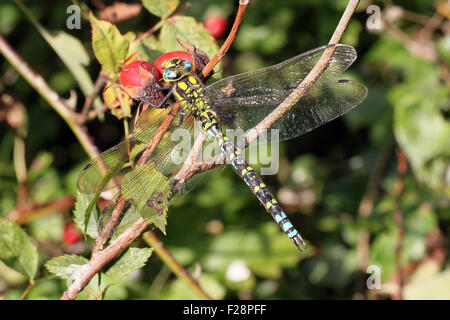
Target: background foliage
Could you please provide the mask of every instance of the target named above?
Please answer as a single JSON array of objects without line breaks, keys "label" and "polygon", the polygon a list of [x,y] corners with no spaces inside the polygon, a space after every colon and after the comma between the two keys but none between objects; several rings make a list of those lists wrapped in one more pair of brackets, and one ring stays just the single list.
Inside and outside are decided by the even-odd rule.
[{"label": "background foliage", "polygon": [[[305,299],[334,298],[449,298],[450,274],[447,254],[450,212],[450,121],[450,41],[449,4],[444,1],[413,0],[409,1],[362,1],[341,42],[355,46],[360,57],[345,75],[365,84],[369,90],[368,98],[352,112],[302,137],[283,143],[280,148],[280,169],[278,174],[264,178],[311,246],[306,253],[299,255],[232,170],[228,168],[203,178],[194,191],[183,197],[169,210],[167,236],[160,235],[163,242],[181,264],[200,279],[201,286],[214,298]],[[19,299],[32,278],[28,299],[57,299],[67,287],[67,279],[77,273],[76,265],[88,262],[92,240],[68,239],[68,225],[72,222],[77,176],[89,158],[66,124],[39,94],[4,60],[0,60],[0,296],[6,299]],[[17,1],[3,1],[0,5],[0,33],[33,69],[42,76],[58,94],[80,110],[102,67],[95,58],[89,17],[82,18],[81,30],[66,30],[68,1],[26,1],[23,8]],[[262,1],[254,0],[246,11],[237,37],[219,70],[226,76],[270,65],[327,43],[348,1],[312,0]],[[196,298],[195,294],[140,240],[102,275],[108,287],[104,299],[173,299]],[[194,23],[217,13],[229,17],[229,29],[236,10],[236,1],[213,1],[191,0],[187,9],[182,2],[171,24],[164,24],[151,36],[144,38],[136,49],[151,62],[162,52],[181,49],[176,42],[173,31],[203,45],[202,49],[212,56],[218,48],[207,30]],[[166,5],[178,3],[147,0],[138,14],[115,24],[119,33],[129,40],[152,28],[173,11]],[[104,151],[123,137],[123,124],[106,111],[87,124],[97,146]],[[371,3],[380,6],[384,18],[382,31],[371,32],[366,28],[367,8]],[[381,269],[381,289],[368,290],[366,282],[371,265]],[[98,19],[114,1],[93,1],[85,3]],[[93,298],[98,290],[93,280],[79,298]],[[117,44],[116,59],[125,59],[123,44]],[[119,71],[112,64],[108,71],[112,77]],[[102,104],[99,96],[93,103],[96,108]],[[132,106],[124,114],[136,111]]]}]

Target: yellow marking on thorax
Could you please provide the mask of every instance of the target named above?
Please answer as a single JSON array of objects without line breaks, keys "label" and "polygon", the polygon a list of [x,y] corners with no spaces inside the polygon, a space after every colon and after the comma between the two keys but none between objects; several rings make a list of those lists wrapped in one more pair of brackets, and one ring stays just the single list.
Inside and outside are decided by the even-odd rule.
[{"label": "yellow marking on thorax", "polygon": [[182,82],[178,82],[178,87],[184,91],[187,89],[188,89],[188,87],[186,83]]},{"label": "yellow marking on thorax", "polygon": [[193,77],[191,75],[188,79],[190,83],[191,82],[193,84],[197,84],[197,80]]}]

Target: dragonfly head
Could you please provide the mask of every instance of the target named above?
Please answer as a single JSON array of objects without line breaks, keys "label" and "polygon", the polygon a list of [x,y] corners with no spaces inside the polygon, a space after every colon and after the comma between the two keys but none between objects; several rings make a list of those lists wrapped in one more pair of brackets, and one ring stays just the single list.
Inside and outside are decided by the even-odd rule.
[{"label": "dragonfly head", "polygon": [[178,58],[173,58],[165,63],[163,66],[164,70],[163,75],[163,79],[168,82],[172,82],[180,80],[180,79],[189,74],[193,71],[193,67],[192,63],[188,60],[186,60]]}]

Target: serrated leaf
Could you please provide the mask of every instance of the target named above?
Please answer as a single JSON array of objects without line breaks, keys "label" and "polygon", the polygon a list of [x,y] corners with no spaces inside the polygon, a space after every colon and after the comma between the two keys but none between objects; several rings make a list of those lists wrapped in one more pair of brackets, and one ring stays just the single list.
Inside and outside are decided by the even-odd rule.
[{"label": "serrated leaf", "polygon": [[31,241],[27,234],[15,223],[0,216],[0,260],[9,267],[19,272],[29,279],[34,279],[37,270],[38,262],[38,255],[36,246]]},{"label": "serrated leaf", "polygon": [[119,236],[127,229],[135,223],[140,217],[136,212],[133,207],[130,207],[123,215],[123,216],[119,223],[116,227],[113,235],[110,240],[114,240]]},{"label": "serrated leaf", "polygon": [[94,15],[90,13],[89,17],[92,29],[92,44],[95,56],[103,67],[113,73],[117,73],[119,69],[120,63],[124,62],[128,55],[129,43],[126,37],[122,36],[116,26],[106,21],[96,19]]},{"label": "serrated leaf", "polygon": [[93,200],[96,195],[88,194],[84,194],[77,191],[77,195],[76,200],[74,211],[74,220],[80,230],[84,233],[88,235],[93,238],[96,238],[98,234],[98,229],[97,231],[98,225],[97,221],[99,214],[99,208],[95,205],[93,206],[92,211],[89,215],[88,221],[86,227],[86,213]]},{"label": "serrated leaf", "polygon": [[145,34],[142,39],[138,42],[136,42],[136,49],[141,55],[142,60],[153,62],[164,52],[164,48],[162,47],[161,42],[156,39],[152,34]]},{"label": "serrated leaf", "polygon": [[123,197],[130,200],[138,214],[153,224],[162,231],[165,232],[166,218],[169,203],[168,199],[170,194],[170,184],[168,178],[165,176],[151,164],[148,164],[139,166],[134,170],[126,174],[122,181],[122,185],[127,185],[128,182],[133,181],[133,183],[128,185],[132,187],[124,188]]},{"label": "serrated leaf", "polygon": [[82,266],[88,263],[88,259],[81,256],[75,255],[66,255],[54,258],[48,261],[45,265],[48,271],[56,275],[61,278],[66,279],[72,280],[76,278],[80,271]]},{"label": "serrated leaf", "polygon": [[143,267],[152,253],[153,249],[149,248],[128,248],[124,254],[120,256],[118,260],[114,264],[106,273],[106,275],[112,278],[116,279],[125,277]]},{"label": "serrated leaf", "polygon": [[175,11],[179,4],[179,0],[142,0],[143,6],[152,14],[162,18],[168,17],[171,13]]},{"label": "serrated leaf", "polygon": [[[45,265],[48,271],[63,279],[68,279],[68,285],[78,278],[83,267],[85,265],[88,263],[88,259],[81,256],[75,255],[66,255],[54,258],[48,261]],[[99,276],[100,275],[96,274],[85,288],[91,297],[98,297],[101,290],[99,283]]]}]

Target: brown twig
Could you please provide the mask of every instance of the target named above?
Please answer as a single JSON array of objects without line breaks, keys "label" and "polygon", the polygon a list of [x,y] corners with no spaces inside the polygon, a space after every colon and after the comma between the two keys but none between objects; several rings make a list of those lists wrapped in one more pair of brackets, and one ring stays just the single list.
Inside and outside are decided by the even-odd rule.
[{"label": "brown twig", "polygon": [[73,206],[75,202],[75,198],[71,196],[67,196],[62,198],[53,200],[48,202],[44,204],[30,204],[17,206],[16,208],[7,215],[7,219],[15,222],[18,224],[23,224],[31,221],[40,217],[48,215],[56,212],[65,211],[69,210]]},{"label": "brown twig", "polygon": [[97,255],[93,256],[89,262],[81,267],[79,275],[64,293],[61,299],[64,300],[73,300],[83,288],[89,283],[93,276],[98,272],[108,263],[128,248],[129,245],[146,229],[150,222],[143,218],[139,218],[133,225],[124,232],[106,248],[98,253]]},{"label": "brown twig", "polygon": [[50,105],[63,119],[71,129],[88,155],[92,158],[96,157],[99,153],[98,149],[92,142],[92,140],[88,134],[86,128],[77,124],[75,120],[77,118],[77,114],[73,112],[59,96],[59,95],[50,88],[42,77],[33,70],[28,65],[15,51],[1,35],[0,38],[0,52],[8,61],[25,79]]},{"label": "brown twig", "polygon": [[161,258],[164,262],[179,278],[183,280],[191,286],[199,297],[206,300],[213,300],[201,287],[196,279],[191,276],[191,274],[186,271],[181,264],[179,264],[169,251],[165,248],[163,244],[155,234],[151,232],[146,232],[143,236],[144,239],[150,246],[154,248],[157,253]]},{"label": "brown twig", "polygon": [[108,109],[108,107],[106,103],[103,103],[99,108],[95,108],[95,109],[89,111],[87,116],[86,119],[87,120],[91,120],[95,119],[98,115],[99,114],[107,111]]},{"label": "brown twig", "polygon": [[24,291],[19,299],[20,300],[24,300],[24,299],[28,293],[31,288],[35,285],[35,281],[31,280],[30,280],[28,285]]},{"label": "brown twig", "polygon": [[105,76],[101,75],[99,75],[96,81],[95,81],[93,89],[91,93],[88,97],[86,97],[84,104],[81,111],[78,116],[78,122],[79,124],[83,124],[88,118],[89,114],[89,110],[95,98],[96,98],[101,87],[106,80]]},{"label": "brown twig", "polygon": [[202,76],[205,80],[217,64],[223,58],[233,42],[235,38],[237,31],[242,19],[243,14],[248,5],[249,0],[239,0],[239,8],[234,22],[231,30],[227,38],[220,49],[216,54],[208,63],[202,70]]}]

